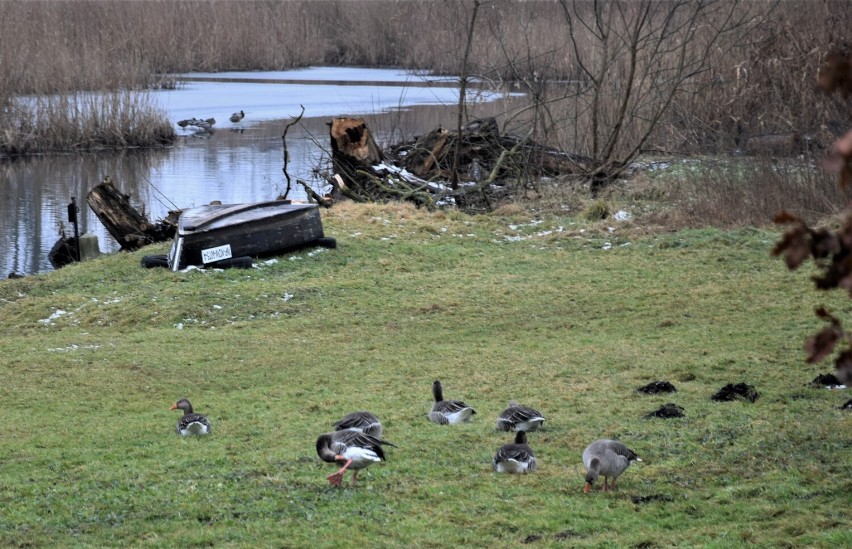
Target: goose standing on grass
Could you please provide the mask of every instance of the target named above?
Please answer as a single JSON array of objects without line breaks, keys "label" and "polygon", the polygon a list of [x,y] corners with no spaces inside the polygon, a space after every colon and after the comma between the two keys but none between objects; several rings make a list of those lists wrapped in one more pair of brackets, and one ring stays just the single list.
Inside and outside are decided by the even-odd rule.
[{"label": "goose standing on grass", "polygon": [[[642,461],[634,452],[621,442],[607,439],[600,439],[590,444],[584,451],[582,456],[584,465],[586,469],[584,493],[588,493],[599,476],[604,476],[602,491],[615,490],[617,478],[627,469],[632,461]],[[608,488],[607,484],[607,478],[612,479]]]},{"label": "goose standing on grass", "polygon": [[347,429],[323,434],[319,436],[316,442],[317,453],[322,460],[329,463],[335,463],[341,466],[338,471],[327,477],[331,485],[340,486],[347,469],[351,469],[353,473],[350,482],[353,487],[356,483],[359,471],[377,462],[385,460],[382,445],[395,446],[391,443],[365,433]]},{"label": "goose standing on grass", "polygon": [[230,121],[233,123],[238,123],[244,118],[245,114],[243,110],[240,111],[235,113],[233,113],[230,117]]},{"label": "goose standing on grass", "polygon": [[434,402],[428,415],[430,420],[441,425],[454,424],[472,421],[472,416],[476,413],[474,409],[462,401],[458,400],[444,400],[442,386],[440,381],[436,380],[433,384],[432,392],[433,390]]},{"label": "goose standing on grass", "polygon": [[497,420],[496,427],[498,431],[514,432],[523,431],[530,432],[539,429],[545,420],[544,416],[539,411],[529,407],[520,405],[515,401],[510,401],[507,408],[502,412]]},{"label": "goose standing on grass", "polygon": [[506,444],[499,448],[493,459],[493,467],[496,472],[501,473],[525,473],[537,470],[537,460],[533,451],[527,443],[526,431],[518,430],[515,436],[514,443]]},{"label": "goose standing on grass", "polygon": [[382,434],[382,426],[377,416],[367,411],[356,411],[345,416],[334,425],[336,431],[347,430],[352,430],[368,434],[380,439]]},{"label": "goose standing on grass", "polygon": [[176,427],[177,433],[183,436],[194,435],[201,435],[210,434],[212,429],[208,419],[203,414],[194,413],[190,402],[187,398],[182,398],[171,406],[170,410],[174,410],[179,409],[184,411],[184,415],[178,420]]}]

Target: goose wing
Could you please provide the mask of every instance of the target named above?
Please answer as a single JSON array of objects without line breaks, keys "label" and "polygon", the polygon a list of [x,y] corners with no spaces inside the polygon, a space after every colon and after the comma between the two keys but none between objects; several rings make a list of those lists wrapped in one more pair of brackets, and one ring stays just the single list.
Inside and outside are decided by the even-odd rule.
[{"label": "goose wing", "polygon": [[381,433],[382,426],[377,416],[369,412],[363,411],[348,414],[335,424],[335,430],[339,430],[352,429],[361,431],[379,437]]},{"label": "goose wing", "polygon": [[460,412],[466,409],[472,409],[471,407],[462,401],[458,400],[444,400],[439,402],[434,403],[432,411],[447,414],[451,414]]},{"label": "goose wing", "polygon": [[208,420],[204,415],[195,413],[190,413],[182,416],[177,423],[176,429],[179,434],[182,434],[189,429],[191,425],[198,424],[202,433],[211,433],[211,426]]},{"label": "goose wing", "polygon": [[503,411],[498,419],[499,424],[507,426],[513,426],[520,423],[539,419],[544,420],[543,415],[538,411],[532,408],[525,406],[518,405],[514,406],[510,406]]}]

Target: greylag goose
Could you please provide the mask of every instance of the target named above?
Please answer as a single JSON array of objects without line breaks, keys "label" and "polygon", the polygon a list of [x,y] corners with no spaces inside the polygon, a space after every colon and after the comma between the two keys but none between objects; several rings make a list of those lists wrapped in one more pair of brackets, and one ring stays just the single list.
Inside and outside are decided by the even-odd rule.
[{"label": "greylag goose", "polygon": [[[607,439],[600,439],[590,444],[584,451],[582,456],[584,465],[586,469],[584,493],[588,493],[599,476],[604,476],[602,492],[608,489],[615,490],[617,478],[627,469],[632,461],[642,461],[636,454],[621,442]],[[608,488],[607,484],[607,478],[612,479]]]},{"label": "greylag goose", "polygon": [[202,435],[211,433],[211,426],[208,419],[203,414],[194,413],[190,402],[187,398],[182,398],[171,406],[170,410],[180,409],[184,411],[184,415],[178,420],[176,427],[177,433],[183,436],[192,435]]},{"label": "greylag goose", "polygon": [[476,413],[474,409],[462,401],[458,400],[444,400],[442,386],[440,381],[436,380],[433,384],[433,390],[434,402],[428,416],[430,420],[441,425],[454,424],[472,421],[472,416]]},{"label": "greylag goose", "polygon": [[347,429],[365,433],[373,436],[377,438],[381,438],[382,432],[382,426],[377,416],[367,411],[356,411],[345,416],[334,425],[336,431],[345,430]]},{"label": "greylag goose", "polygon": [[541,427],[545,419],[539,411],[529,407],[521,405],[514,401],[510,401],[508,407],[502,412],[497,420],[496,427],[497,431],[524,431],[528,432],[537,430]]},{"label": "greylag goose", "polygon": [[377,462],[386,460],[381,445],[396,446],[391,443],[368,434],[352,430],[342,430],[320,435],[317,439],[316,444],[317,453],[322,460],[329,463],[335,463],[342,466],[338,471],[327,477],[331,485],[340,486],[347,469],[351,469],[353,473],[350,481],[350,485],[355,485],[359,471]]},{"label": "greylag goose", "polygon": [[526,433],[522,430],[518,430],[515,436],[514,443],[506,444],[499,448],[493,459],[493,467],[496,472],[501,473],[525,473],[537,470],[537,460],[533,451],[527,443]]},{"label": "greylag goose", "polygon": [[233,123],[237,123],[241,121],[244,118],[245,114],[243,110],[240,111],[235,113],[233,113],[230,117],[230,121]]}]

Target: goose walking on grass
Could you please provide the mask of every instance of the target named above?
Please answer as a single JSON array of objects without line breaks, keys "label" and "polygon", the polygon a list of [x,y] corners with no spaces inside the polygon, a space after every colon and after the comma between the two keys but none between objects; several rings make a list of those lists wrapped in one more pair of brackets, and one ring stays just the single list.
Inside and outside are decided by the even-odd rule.
[{"label": "goose walking on grass", "polygon": [[537,470],[537,460],[533,451],[527,443],[526,433],[522,430],[518,430],[515,436],[514,443],[506,444],[499,448],[493,459],[493,467],[496,472],[501,473],[525,473]]},{"label": "goose walking on grass", "polygon": [[368,434],[381,439],[382,431],[382,426],[377,416],[367,411],[356,411],[345,416],[334,425],[336,431],[346,430],[348,429]]},{"label": "goose walking on grass", "polygon": [[[608,439],[600,439],[590,444],[584,451],[582,456],[584,465],[586,469],[584,493],[588,493],[599,476],[604,476],[602,491],[615,490],[617,478],[626,470],[633,461],[642,461],[634,452],[621,442]],[[609,487],[607,483],[607,478],[611,479]]]},{"label": "goose walking on grass", "polygon": [[440,381],[436,380],[433,384],[432,392],[433,390],[434,402],[428,415],[429,419],[435,423],[442,425],[464,423],[472,420],[472,416],[476,413],[474,409],[462,401],[458,400],[444,400],[442,386]]},{"label": "goose walking on grass", "polygon": [[233,113],[230,117],[230,121],[233,123],[238,123],[244,118],[245,114],[243,110],[241,110],[241,111]]},{"label": "goose walking on grass", "polygon": [[203,414],[194,413],[190,402],[187,398],[182,398],[171,406],[170,410],[180,409],[185,413],[178,421],[176,427],[177,433],[183,436],[194,435],[201,435],[210,434],[212,430],[209,420]]},{"label": "goose walking on grass", "polygon": [[356,483],[359,471],[377,462],[386,460],[382,447],[383,445],[396,446],[391,443],[368,434],[352,430],[342,430],[323,434],[318,437],[316,443],[317,453],[322,460],[329,463],[334,463],[341,466],[338,471],[327,477],[331,485],[338,486],[342,485],[343,478],[347,469],[353,470],[350,483],[353,487]]},{"label": "goose walking on grass", "polygon": [[508,407],[502,412],[497,420],[496,427],[498,431],[514,432],[521,431],[531,432],[539,429],[542,425],[545,419],[541,412],[532,408],[518,404],[516,401],[510,401]]}]

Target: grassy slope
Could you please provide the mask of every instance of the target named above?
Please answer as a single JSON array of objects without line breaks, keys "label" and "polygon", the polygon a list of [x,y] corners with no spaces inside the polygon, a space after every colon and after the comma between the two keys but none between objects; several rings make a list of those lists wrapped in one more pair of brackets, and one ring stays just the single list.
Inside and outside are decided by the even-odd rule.
[{"label": "grassy slope", "polygon": [[[341,206],[323,214],[327,233],[340,241],[338,250],[296,254],[261,269],[200,274],[140,269],[139,254],[113,256],[41,276],[0,282],[0,379],[0,546],[43,546],[444,546],[591,545],[729,545],[734,544],[838,546],[852,544],[848,514],[850,472],[849,412],[837,409],[849,395],[804,386],[828,367],[804,367],[801,341],[819,326],[811,311],[822,303],[845,315],[851,311],[845,296],[815,294],[806,273],[791,273],[767,253],[777,235],[760,231],[692,231],[637,241],[592,230],[583,233],[567,219],[512,220],[420,213],[401,206]],[[323,478],[334,469],[316,458],[313,440],[345,413],[368,408],[384,420],[386,437],[400,446],[388,450],[388,462],[367,470],[358,488],[332,489]],[[528,476],[496,476],[489,467],[494,450],[510,437],[493,432],[494,418],[512,397],[546,412],[546,429],[529,435],[541,469]],[[619,493],[583,495],[580,455],[587,442],[603,436],[623,439],[645,460],[622,476]],[[441,428],[427,422],[431,381],[441,378],[448,398],[464,399],[479,411],[473,424]],[[174,434],[175,414],[168,405],[185,395],[214,423],[213,437],[185,440]],[[756,403],[714,403],[708,398],[725,383],[753,383],[762,396]],[[686,419],[648,420],[641,417],[670,400],[686,408]],[[634,389],[655,379],[668,379],[679,388],[674,395],[645,396]],[[633,503],[631,496],[654,496],[648,503]],[[44,323],[58,308],[68,313]]]}]

